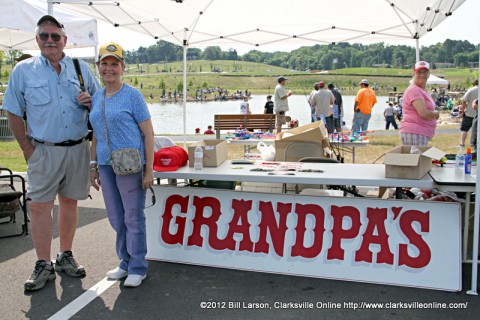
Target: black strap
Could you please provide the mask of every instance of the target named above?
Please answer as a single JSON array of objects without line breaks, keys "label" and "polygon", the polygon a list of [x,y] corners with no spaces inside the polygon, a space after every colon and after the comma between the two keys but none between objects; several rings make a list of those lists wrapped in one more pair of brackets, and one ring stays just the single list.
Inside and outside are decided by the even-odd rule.
[{"label": "black strap", "polygon": [[82,74],[78,58],[72,58],[73,62],[78,78],[78,79],[80,83],[80,87],[83,92],[85,92],[86,91]]},{"label": "black strap", "polygon": [[[80,88],[84,93],[86,90],[81,70],[80,65],[78,58],[72,58],[72,59],[77,75],[80,84]],[[87,124],[88,130],[88,132],[87,139],[91,141],[92,139],[93,133],[93,129],[89,120]],[[85,108],[89,111],[90,111],[86,106]]]}]

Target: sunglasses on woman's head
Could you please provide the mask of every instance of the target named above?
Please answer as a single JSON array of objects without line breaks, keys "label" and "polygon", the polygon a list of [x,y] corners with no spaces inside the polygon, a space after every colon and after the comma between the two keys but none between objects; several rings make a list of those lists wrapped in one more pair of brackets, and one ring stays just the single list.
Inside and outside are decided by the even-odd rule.
[{"label": "sunglasses on woman's head", "polygon": [[41,33],[40,32],[39,37],[42,41],[47,41],[51,36],[51,39],[55,42],[57,42],[61,40],[61,34],[55,33],[50,33],[52,34],[46,33]]}]

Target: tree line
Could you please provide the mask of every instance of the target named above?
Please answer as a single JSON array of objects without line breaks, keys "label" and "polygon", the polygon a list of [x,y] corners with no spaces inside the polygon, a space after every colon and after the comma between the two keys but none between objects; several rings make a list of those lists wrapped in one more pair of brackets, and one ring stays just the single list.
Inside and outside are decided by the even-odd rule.
[{"label": "tree line", "polygon": [[[187,50],[187,60],[231,60],[257,62],[295,70],[328,70],[348,68],[369,67],[379,66],[397,68],[409,68],[415,64],[415,48],[405,45],[389,45],[382,42],[368,45],[358,43],[341,43],[325,45],[304,46],[289,52],[264,52],[256,50],[252,50],[240,56],[235,49],[222,50],[219,46],[211,46],[204,49],[191,48]],[[478,61],[478,46],[464,40],[452,40],[448,39],[441,43],[420,47],[420,58],[431,63],[434,69],[437,65],[444,67],[458,67],[462,68],[475,66]],[[154,45],[147,47],[141,47],[136,50],[125,52],[128,63],[155,63],[159,64],[177,61],[181,61],[183,56],[183,47],[161,40]]]}]

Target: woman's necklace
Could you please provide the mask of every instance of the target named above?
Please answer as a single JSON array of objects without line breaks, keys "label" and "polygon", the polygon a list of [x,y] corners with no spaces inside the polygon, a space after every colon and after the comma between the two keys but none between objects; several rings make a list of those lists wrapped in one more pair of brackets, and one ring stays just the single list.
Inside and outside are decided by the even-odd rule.
[{"label": "woman's necklace", "polygon": [[106,92],[106,91],[105,89],[105,94],[107,97],[111,97],[118,93],[123,87],[123,82],[122,84],[118,90],[114,92],[110,93]]}]

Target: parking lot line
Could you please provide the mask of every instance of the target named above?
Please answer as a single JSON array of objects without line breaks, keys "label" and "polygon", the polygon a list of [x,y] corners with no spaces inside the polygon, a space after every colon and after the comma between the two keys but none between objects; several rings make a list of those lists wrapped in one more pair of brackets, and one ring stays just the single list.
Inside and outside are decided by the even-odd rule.
[{"label": "parking lot line", "polygon": [[48,320],[53,320],[68,319],[70,318],[96,298],[118,281],[110,280],[106,277],[105,278],[90,288],[85,292],[73,301],[60,310],[55,314]]}]

